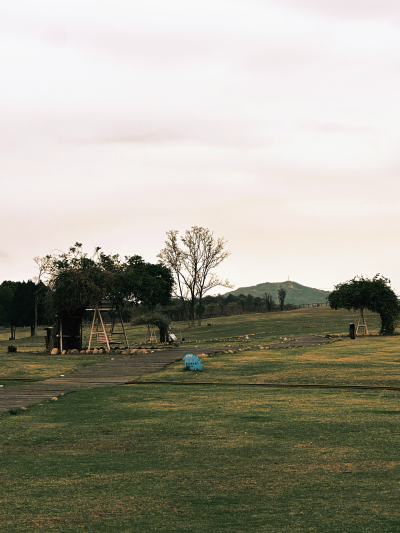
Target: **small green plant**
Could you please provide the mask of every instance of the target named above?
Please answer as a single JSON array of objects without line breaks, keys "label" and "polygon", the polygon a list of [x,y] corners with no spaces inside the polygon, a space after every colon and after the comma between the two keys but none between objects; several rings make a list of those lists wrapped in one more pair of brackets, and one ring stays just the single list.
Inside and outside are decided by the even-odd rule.
[{"label": "small green plant", "polygon": [[9,345],[7,350],[9,351],[7,352],[17,352],[17,347],[13,345]]}]

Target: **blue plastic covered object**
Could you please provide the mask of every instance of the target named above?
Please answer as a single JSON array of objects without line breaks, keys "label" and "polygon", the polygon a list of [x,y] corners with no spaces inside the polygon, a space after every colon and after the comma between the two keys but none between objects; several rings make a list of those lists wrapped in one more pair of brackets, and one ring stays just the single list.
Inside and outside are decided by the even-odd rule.
[{"label": "blue plastic covered object", "polygon": [[185,368],[187,368],[191,370],[201,370],[204,368],[201,362],[198,358],[199,357],[192,355],[194,354],[186,354],[184,357],[185,364]]}]

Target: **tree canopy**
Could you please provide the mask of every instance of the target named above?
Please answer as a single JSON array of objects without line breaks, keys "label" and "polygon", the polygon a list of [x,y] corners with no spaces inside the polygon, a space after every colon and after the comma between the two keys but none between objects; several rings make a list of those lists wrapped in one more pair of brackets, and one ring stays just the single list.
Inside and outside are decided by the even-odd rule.
[{"label": "tree canopy", "polygon": [[153,264],[147,263],[138,255],[121,258],[118,254],[112,255],[105,255],[98,246],[95,250],[94,255],[90,257],[82,251],[82,246],[79,242],[66,253],[61,253],[46,257],[47,263],[45,270],[46,281],[50,289],[50,297],[52,310],[55,314],[65,311],[72,313],[78,309],[98,304],[104,299],[109,300],[112,306],[121,308],[128,303],[135,306],[142,305],[152,309],[158,304],[167,304],[170,298],[173,282],[172,274],[168,268],[160,264]]},{"label": "tree canopy", "polygon": [[327,298],[329,304],[331,308],[335,309],[360,310],[367,309],[380,315],[381,323],[380,334],[384,335],[393,334],[399,314],[399,301],[396,295],[390,286],[390,280],[378,274],[371,279],[358,276],[349,281],[336,285],[333,292]]}]

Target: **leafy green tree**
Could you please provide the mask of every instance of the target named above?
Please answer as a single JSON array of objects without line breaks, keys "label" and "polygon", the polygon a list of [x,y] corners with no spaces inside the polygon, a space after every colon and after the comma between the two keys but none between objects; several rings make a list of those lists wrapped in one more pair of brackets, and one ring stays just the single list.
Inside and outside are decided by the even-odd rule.
[{"label": "leafy green tree", "polygon": [[221,311],[221,315],[223,315],[224,314],[225,304],[223,301],[224,300],[220,300],[218,303],[219,308],[220,306]]},{"label": "leafy green tree", "polygon": [[207,310],[211,315],[212,317],[213,315],[213,313],[216,307],[216,304],[212,303],[211,303],[207,305]]},{"label": "leafy green tree", "polygon": [[266,302],[267,311],[270,312],[273,310],[275,303],[271,294],[269,293],[267,293],[265,294],[266,298],[265,300]]},{"label": "leafy green tree", "polygon": [[348,310],[354,310],[362,312],[365,308],[379,314],[381,320],[380,335],[392,335],[394,332],[399,315],[399,300],[390,286],[390,280],[378,274],[371,279],[357,276],[349,281],[336,285],[333,292],[327,298],[329,304],[331,308],[336,309],[344,308]]},{"label": "leafy green tree", "polygon": [[198,304],[196,307],[196,314],[199,318],[200,317],[204,314],[206,308],[205,307],[203,304]]},{"label": "leafy green tree", "polygon": [[258,311],[261,304],[261,298],[259,297],[255,297],[253,301],[253,305],[254,307],[256,312]]},{"label": "leafy green tree", "polygon": [[[4,281],[0,286],[0,324],[3,326],[11,326],[10,318],[13,298],[16,285],[16,282],[8,281]],[[11,334],[11,338],[14,338],[14,330],[12,326]]]},{"label": "leafy green tree", "polygon": [[230,301],[227,305],[230,309],[232,313],[232,315],[234,314],[233,309],[237,307],[237,303],[233,301],[231,303]]},{"label": "leafy green tree", "polygon": [[245,310],[245,309],[247,301],[245,297],[240,297],[239,300],[243,313]]},{"label": "leafy green tree", "polygon": [[135,319],[132,323],[135,325],[145,325],[149,328],[151,326],[155,326],[159,328],[160,342],[168,342],[168,331],[169,321],[168,317],[163,314],[153,310],[145,313],[139,317]]},{"label": "leafy green tree", "polygon": [[278,292],[278,297],[280,310],[283,311],[284,309],[284,303],[286,296],[287,292],[284,288],[280,288]]},{"label": "leafy green tree", "polygon": [[247,309],[251,312],[252,312],[253,306],[254,296],[252,294],[248,294],[246,297],[246,303]]}]

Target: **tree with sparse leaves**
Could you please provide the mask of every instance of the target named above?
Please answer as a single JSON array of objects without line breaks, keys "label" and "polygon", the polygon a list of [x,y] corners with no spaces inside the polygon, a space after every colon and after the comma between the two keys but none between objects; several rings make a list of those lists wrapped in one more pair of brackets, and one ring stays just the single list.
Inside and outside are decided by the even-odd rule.
[{"label": "tree with sparse leaves", "polygon": [[[190,230],[186,230],[185,235],[178,239],[178,231],[174,230],[167,232],[166,246],[160,252],[158,256],[161,263],[167,267],[173,272],[175,281],[174,292],[188,311],[189,324],[194,328],[196,302],[201,306],[204,295],[212,289],[218,286],[233,288],[229,281],[221,279],[213,270],[218,266],[229,256],[230,252],[224,250],[226,242],[223,238],[215,239],[212,231],[206,228],[194,226]],[[201,313],[198,320],[201,326]]]}]

